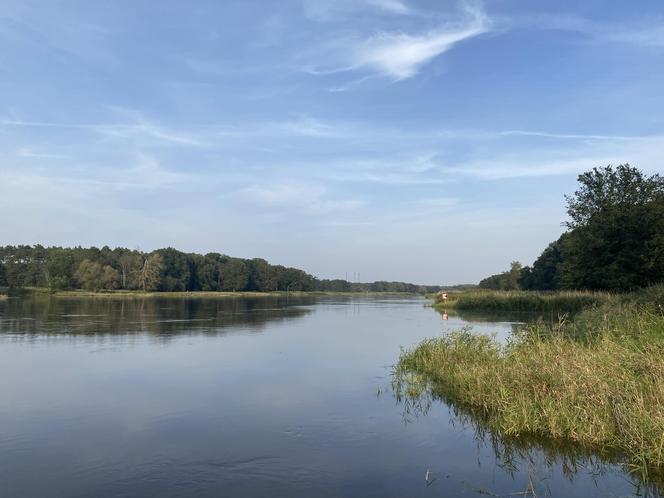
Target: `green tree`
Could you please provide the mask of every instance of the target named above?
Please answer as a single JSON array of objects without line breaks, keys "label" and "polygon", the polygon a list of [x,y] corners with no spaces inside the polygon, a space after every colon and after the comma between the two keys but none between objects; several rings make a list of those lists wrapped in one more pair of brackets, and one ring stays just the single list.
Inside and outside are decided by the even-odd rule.
[{"label": "green tree", "polygon": [[219,266],[220,267],[219,271],[221,286],[220,290],[227,291],[239,291],[244,290],[248,282],[249,275],[247,266],[243,260],[235,258],[231,258]]},{"label": "green tree", "polygon": [[535,261],[532,267],[526,267],[522,270],[522,274],[519,282],[522,289],[529,290],[554,290],[559,288],[559,272],[562,261],[563,255],[561,247],[567,234],[563,234],[560,239],[549,244],[549,245]]},{"label": "green tree", "polygon": [[9,285],[8,284],[6,278],[6,273],[5,269],[4,262],[1,258],[0,260],[0,287],[4,287]]},{"label": "green tree", "polygon": [[102,284],[102,274],[103,270],[101,265],[99,263],[86,259],[81,262],[75,273],[75,278],[81,288],[94,291],[98,291]]},{"label": "green tree", "polygon": [[647,176],[637,169],[627,165],[621,165],[616,168],[609,166],[600,169],[596,168],[579,176],[580,187],[573,195],[567,197],[570,231],[561,244],[562,257],[559,279],[562,288],[600,289],[621,291],[646,286],[664,279],[664,180],[658,175]]},{"label": "green tree", "polygon": [[161,256],[157,251],[149,255],[144,256],[142,265],[138,273],[138,280],[140,288],[144,291],[150,291],[158,289],[160,285],[160,278],[163,266],[163,261]]},{"label": "green tree", "polygon": [[165,249],[161,249],[157,251],[161,257],[162,267],[159,284],[159,291],[182,291],[189,290],[188,287],[190,276],[189,265],[185,254],[170,247]]},{"label": "green tree", "polygon": [[117,261],[120,277],[120,289],[138,288],[138,283],[136,277],[140,271],[143,260],[141,256],[138,252],[126,250],[119,251],[115,250],[121,254],[116,254],[115,260]]},{"label": "green tree", "polygon": [[248,271],[248,282],[247,286],[248,290],[257,291],[271,291],[276,289],[277,282],[275,277],[275,273],[270,265],[264,259],[256,258],[246,262]]},{"label": "green tree", "polygon": [[120,288],[121,278],[120,272],[109,265],[103,266],[103,269],[100,278],[101,288],[109,290],[114,290]]},{"label": "green tree", "polygon": [[494,290],[516,290],[520,289],[520,283],[522,279],[522,267],[521,263],[517,261],[513,261],[510,265],[510,270],[499,274],[493,275],[484,279],[479,282],[479,287],[482,288]]}]

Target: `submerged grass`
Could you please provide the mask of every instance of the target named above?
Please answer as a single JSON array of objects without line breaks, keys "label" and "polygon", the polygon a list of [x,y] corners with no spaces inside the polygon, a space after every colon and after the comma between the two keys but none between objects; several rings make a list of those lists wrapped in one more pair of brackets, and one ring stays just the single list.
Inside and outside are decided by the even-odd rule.
[{"label": "submerged grass", "polygon": [[571,442],[599,452],[619,452],[631,469],[643,477],[664,476],[664,310],[663,306],[664,286],[660,287],[581,312],[574,320],[551,325],[540,322],[528,326],[507,344],[502,344],[491,337],[464,330],[442,337],[426,340],[412,350],[403,352],[394,372],[395,389],[410,398],[426,391],[482,419],[488,429],[503,437],[541,437]]}]

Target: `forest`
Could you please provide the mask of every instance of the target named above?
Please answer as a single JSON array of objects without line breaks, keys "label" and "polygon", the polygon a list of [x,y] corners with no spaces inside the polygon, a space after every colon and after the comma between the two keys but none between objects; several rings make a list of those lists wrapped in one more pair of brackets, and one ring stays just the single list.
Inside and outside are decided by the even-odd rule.
[{"label": "forest", "polygon": [[96,247],[46,247],[39,245],[0,246],[0,287],[19,288],[47,288],[53,291],[80,289],[97,292],[102,291],[128,290],[169,292],[222,291],[230,292],[241,291],[258,292],[281,291],[368,292],[397,292],[426,293],[440,291],[440,286],[429,286],[398,282],[379,281],[371,283],[350,282],[342,279],[325,280],[317,278],[300,269],[269,264],[266,260],[258,258],[250,259],[235,258],[218,253],[199,254],[182,252],[170,247],[149,252],[124,248]]},{"label": "forest", "polygon": [[509,270],[483,279],[479,284],[481,288],[500,290],[598,290],[617,292],[631,291],[664,281],[664,178],[657,174],[649,176],[638,169],[627,164],[614,167],[595,168],[578,176],[579,188],[573,195],[566,196],[568,220],[564,225],[567,230],[556,240],[550,243],[532,265],[524,267],[517,261],[512,262]]}]

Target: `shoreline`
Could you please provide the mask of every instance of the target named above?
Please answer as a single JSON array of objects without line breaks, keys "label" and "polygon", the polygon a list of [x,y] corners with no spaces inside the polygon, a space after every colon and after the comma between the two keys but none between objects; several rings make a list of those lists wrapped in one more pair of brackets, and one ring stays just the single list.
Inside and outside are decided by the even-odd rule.
[{"label": "shoreline", "polygon": [[[332,296],[345,297],[374,296],[421,296],[421,294],[404,292],[344,292],[322,291],[277,291],[267,292],[239,291],[235,292],[227,291],[173,291],[175,292],[121,290],[115,291],[104,291],[98,292],[82,290],[72,290],[52,291],[46,288],[24,288],[15,290],[18,297],[52,297],[57,298],[130,299],[164,298],[209,299],[258,298],[281,297],[303,297]],[[8,294],[0,294],[0,299],[9,298]]]}]

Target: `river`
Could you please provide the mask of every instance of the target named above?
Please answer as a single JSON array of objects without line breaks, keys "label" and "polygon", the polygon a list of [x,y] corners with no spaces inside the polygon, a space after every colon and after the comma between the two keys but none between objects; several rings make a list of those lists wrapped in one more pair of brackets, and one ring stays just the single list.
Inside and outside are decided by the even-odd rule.
[{"label": "river", "polygon": [[540,496],[631,496],[643,492],[620,465],[536,445],[510,446],[478,431],[473,423],[440,402],[418,412],[398,401],[390,388],[390,373],[402,347],[411,347],[422,339],[469,325],[479,333],[496,333],[506,339],[518,321],[450,315],[446,321],[420,297],[337,297],[210,299],[33,298],[0,300],[0,496],[5,497],[243,497],[502,496],[526,491],[531,485]]}]

